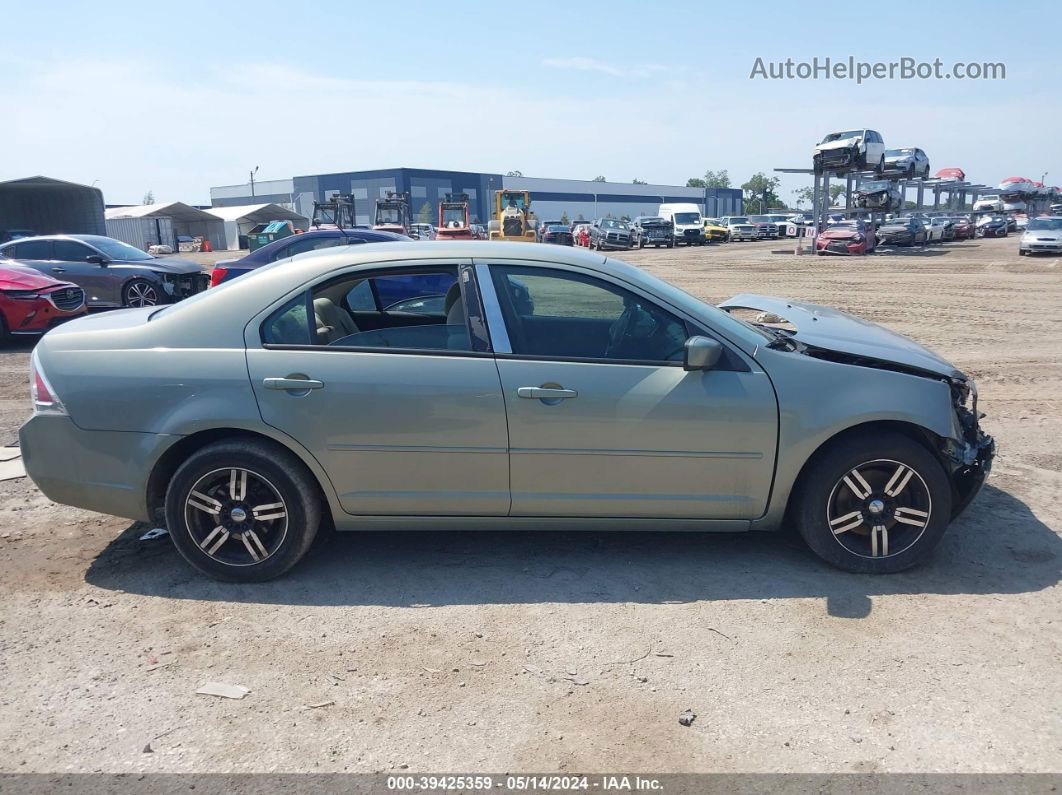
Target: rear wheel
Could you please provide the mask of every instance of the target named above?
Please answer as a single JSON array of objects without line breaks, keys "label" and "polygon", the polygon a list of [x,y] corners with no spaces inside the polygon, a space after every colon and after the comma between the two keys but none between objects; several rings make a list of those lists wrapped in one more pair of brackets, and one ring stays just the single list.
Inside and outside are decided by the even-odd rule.
[{"label": "rear wheel", "polygon": [[149,281],[142,279],[134,279],[125,285],[122,292],[122,304],[127,307],[138,307],[153,306],[160,303],[161,297],[157,288]]},{"label": "rear wheel", "polygon": [[260,582],[283,574],[303,557],[315,537],[321,518],[321,497],[313,477],[294,455],[279,446],[262,442],[235,440],[213,444],[198,450],[178,468],[167,489],[165,509],[168,529],[178,551],[194,567],[216,579],[238,582]]},{"label": "rear wheel", "polygon": [[4,315],[0,312],[0,343],[5,343],[9,342],[14,338],[10,335]]},{"label": "rear wheel", "polygon": [[942,465],[927,449],[907,437],[891,432],[871,432],[862,434],[849,434],[830,444],[813,459],[797,485],[793,516],[804,540],[819,557],[837,567],[858,573],[889,573],[903,570],[924,560],[940,540],[951,518],[951,489]]}]

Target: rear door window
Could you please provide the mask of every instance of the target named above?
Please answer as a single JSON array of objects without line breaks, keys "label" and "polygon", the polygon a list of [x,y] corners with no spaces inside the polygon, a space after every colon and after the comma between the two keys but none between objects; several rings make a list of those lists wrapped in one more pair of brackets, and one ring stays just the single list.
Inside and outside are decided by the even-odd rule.
[{"label": "rear door window", "polygon": [[47,240],[41,241],[30,241],[17,243],[15,247],[15,258],[19,259],[34,260],[48,260],[52,259],[53,245],[52,241]]}]

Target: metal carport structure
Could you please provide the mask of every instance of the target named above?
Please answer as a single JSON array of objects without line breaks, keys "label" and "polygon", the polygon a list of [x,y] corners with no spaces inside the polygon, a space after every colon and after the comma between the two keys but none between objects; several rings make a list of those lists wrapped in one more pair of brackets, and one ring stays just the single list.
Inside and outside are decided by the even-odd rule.
[{"label": "metal carport structure", "polygon": [[215,247],[230,250],[246,248],[246,235],[256,225],[276,220],[292,221],[296,227],[305,231],[309,229],[310,219],[280,205],[272,203],[261,204],[213,207],[205,211],[224,222],[224,245]]},{"label": "metal carport structure", "polygon": [[24,230],[39,234],[105,234],[104,203],[102,192],[97,188],[37,175],[30,177],[0,182],[0,241],[7,239],[12,230]]},{"label": "metal carport structure", "polygon": [[225,240],[224,222],[210,213],[180,202],[156,203],[156,204],[109,208],[105,211],[107,235],[146,250],[151,245],[158,243],[172,246],[174,251],[178,251],[177,236],[201,237],[210,241],[211,246],[216,249],[222,247]]}]

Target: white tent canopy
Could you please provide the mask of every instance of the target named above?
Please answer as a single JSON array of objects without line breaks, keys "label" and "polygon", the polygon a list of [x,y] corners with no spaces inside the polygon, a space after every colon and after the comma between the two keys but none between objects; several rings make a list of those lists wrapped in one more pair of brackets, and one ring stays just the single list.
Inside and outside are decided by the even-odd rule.
[{"label": "white tent canopy", "polygon": [[145,250],[155,244],[166,244],[177,250],[179,246],[178,237],[203,237],[215,248],[223,246],[226,240],[224,222],[209,213],[181,202],[169,202],[109,208],[105,210],[105,215],[108,235]]},{"label": "white tent canopy", "polygon": [[225,249],[234,250],[241,248],[240,238],[246,236],[254,226],[272,221],[290,221],[298,228],[306,231],[309,227],[309,219],[278,204],[272,203],[214,207],[204,211],[224,222],[225,234]]},{"label": "white tent canopy", "polygon": [[188,221],[216,222],[217,218],[210,213],[180,202],[170,202],[145,205],[107,208],[105,212],[106,219],[141,218],[149,218],[168,217],[178,221]]}]

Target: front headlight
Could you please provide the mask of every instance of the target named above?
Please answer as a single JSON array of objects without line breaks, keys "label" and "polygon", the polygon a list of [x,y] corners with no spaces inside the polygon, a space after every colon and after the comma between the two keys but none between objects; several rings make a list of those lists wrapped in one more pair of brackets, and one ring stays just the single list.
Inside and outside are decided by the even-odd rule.
[{"label": "front headlight", "polygon": [[0,294],[15,300],[34,300],[42,297],[39,292],[32,290],[9,290],[5,291],[0,291]]}]

